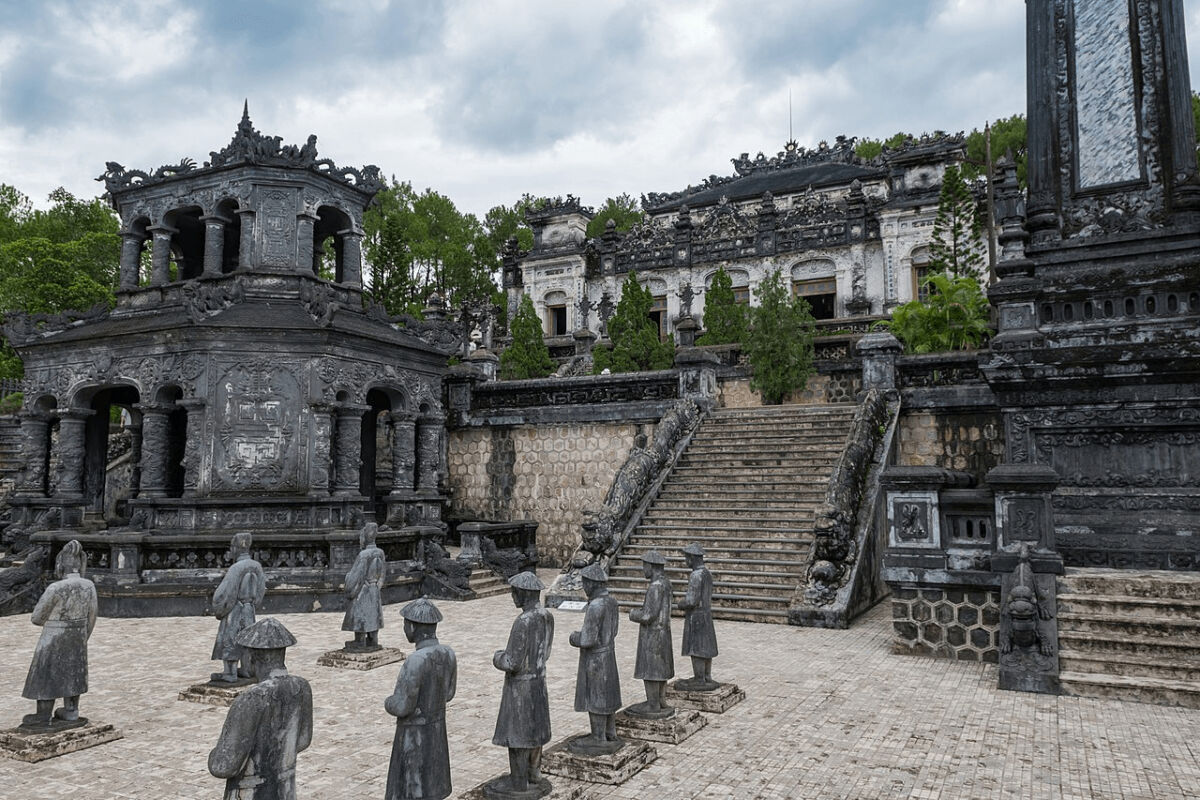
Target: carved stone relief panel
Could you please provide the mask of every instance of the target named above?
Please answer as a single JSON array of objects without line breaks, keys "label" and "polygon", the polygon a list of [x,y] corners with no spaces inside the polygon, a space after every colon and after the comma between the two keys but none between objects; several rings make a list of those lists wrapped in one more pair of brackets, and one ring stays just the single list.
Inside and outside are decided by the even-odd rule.
[{"label": "carved stone relief panel", "polygon": [[214,488],[224,491],[274,491],[293,490],[301,487],[301,443],[306,432],[299,414],[300,385],[292,371],[271,361],[263,360],[233,365],[219,379],[212,413],[215,420],[214,463]]},{"label": "carved stone relief panel", "polygon": [[262,193],[259,212],[262,253],[261,261],[264,266],[285,267],[294,265],[296,259],[297,201],[296,191],[279,188],[269,188]]},{"label": "carved stone relief panel", "polygon": [[889,493],[888,515],[889,531],[889,546],[904,548],[914,547],[935,549],[941,547],[937,491],[907,492]]}]

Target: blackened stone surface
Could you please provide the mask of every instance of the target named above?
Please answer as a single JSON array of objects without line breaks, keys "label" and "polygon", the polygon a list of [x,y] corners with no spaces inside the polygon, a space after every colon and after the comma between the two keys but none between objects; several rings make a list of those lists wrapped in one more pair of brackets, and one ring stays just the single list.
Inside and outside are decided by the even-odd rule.
[{"label": "blackened stone surface", "polygon": [[123,734],[110,724],[93,724],[82,718],[83,725],[46,732],[36,732],[18,728],[0,731],[0,753],[8,757],[27,762],[37,762],[107,743],[123,738]]},{"label": "blackened stone surface", "polygon": [[397,648],[381,648],[371,651],[359,651],[344,648],[337,650],[329,651],[321,655],[317,661],[317,665],[343,669],[366,671],[401,661],[405,658],[405,653]]},{"label": "blackened stone surface", "polygon": [[666,695],[668,703],[680,709],[692,709],[709,713],[723,713],[746,698],[746,692],[733,683],[719,683],[716,689],[699,691],[688,689],[679,679],[668,684]]},{"label": "blackened stone surface", "polygon": [[[631,740],[614,753],[599,755],[584,755],[573,752],[568,746],[573,739],[568,739],[546,750],[543,756],[542,768],[543,772],[585,782],[615,785],[620,785],[658,759],[658,752],[654,747],[643,741]],[[577,738],[585,737],[590,734],[584,734]]]}]

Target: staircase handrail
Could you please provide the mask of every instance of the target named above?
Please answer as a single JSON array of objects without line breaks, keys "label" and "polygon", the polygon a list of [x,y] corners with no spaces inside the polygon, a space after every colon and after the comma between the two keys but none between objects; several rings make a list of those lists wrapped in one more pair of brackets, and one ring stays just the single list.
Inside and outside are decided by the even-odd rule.
[{"label": "staircase handrail", "polygon": [[865,610],[886,592],[879,573],[882,527],[875,524],[881,501],[880,477],[894,450],[900,407],[899,393],[873,388],[865,393],[856,411],[842,452],[831,474],[825,500],[814,515],[814,539],[803,581],[794,594],[789,610],[789,621],[794,624],[816,627],[846,628],[853,617]]},{"label": "staircase handrail", "polygon": [[616,474],[600,509],[584,511],[583,535],[581,544],[548,591],[545,600],[548,607],[558,607],[563,601],[583,599],[581,570],[596,562],[607,572],[610,565],[626,543],[667,480],[707,413],[690,398],[675,402],[657,424],[652,442],[645,446],[634,445],[625,462]]}]

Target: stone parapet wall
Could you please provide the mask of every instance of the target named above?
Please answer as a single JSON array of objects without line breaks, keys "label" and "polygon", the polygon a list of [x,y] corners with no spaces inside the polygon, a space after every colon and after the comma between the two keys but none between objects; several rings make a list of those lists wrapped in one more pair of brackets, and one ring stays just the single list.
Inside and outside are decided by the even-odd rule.
[{"label": "stone parapet wall", "polygon": [[639,431],[651,436],[654,426],[628,423],[573,422],[560,424],[475,427],[455,429],[448,433],[449,484],[452,489],[450,515],[459,518],[494,520],[531,519],[539,523],[538,546],[542,566],[562,567],[580,544],[584,509],[600,508],[618,470],[626,460]]},{"label": "stone parapet wall", "polygon": [[933,466],[970,472],[981,478],[990,469],[1000,464],[1004,457],[1004,437],[1003,424],[998,410],[941,410],[933,408],[906,410],[901,414],[899,432],[899,464],[903,466]]},{"label": "stone parapet wall", "polygon": [[997,644],[1000,616],[1000,593],[996,588],[954,588],[902,586],[894,588],[892,593],[893,625],[893,653],[923,655],[965,661],[997,663],[999,654]]}]

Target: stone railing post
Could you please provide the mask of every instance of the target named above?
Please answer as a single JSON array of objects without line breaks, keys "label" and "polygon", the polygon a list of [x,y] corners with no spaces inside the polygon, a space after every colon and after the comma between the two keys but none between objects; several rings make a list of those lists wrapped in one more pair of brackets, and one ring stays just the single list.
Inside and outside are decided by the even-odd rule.
[{"label": "stone railing post", "polygon": [[[1023,542],[1036,552],[1056,552],[1051,494],[1060,481],[1057,473],[1051,467],[1035,464],[1002,464],[987,472],[986,482],[993,489],[995,500],[995,512],[998,549],[1011,550]],[[1057,557],[1060,565],[1062,557]]]},{"label": "stone railing post", "polygon": [[34,411],[22,413],[20,417],[21,441],[24,468],[21,473],[17,487],[17,494],[25,496],[45,496],[47,492],[47,485],[49,458],[49,426],[52,418],[47,414]]},{"label": "stone railing post", "polygon": [[343,497],[360,495],[362,418],[369,406],[350,403],[338,403],[336,407],[336,420],[334,466],[334,495]]},{"label": "stone railing post", "polygon": [[418,491],[437,491],[438,483],[441,462],[441,435],[444,425],[441,415],[430,413],[418,417],[416,427],[416,482]]},{"label": "stone railing post", "polygon": [[409,495],[413,492],[415,484],[416,454],[416,421],[411,415],[394,415],[391,425],[392,462],[393,470],[391,496]]},{"label": "stone railing post", "polygon": [[142,403],[135,406],[142,414],[141,461],[139,497],[146,498],[156,498],[165,497],[167,493],[167,474],[169,415],[172,409],[170,406],[150,403]]},{"label": "stone railing post", "polygon": [[59,478],[56,496],[68,499],[81,499],[83,495],[83,487],[86,445],[86,425],[88,418],[95,414],[95,410],[82,408],[69,408],[58,411],[59,421],[59,438],[58,442],[59,460]]},{"label": "stone railing post", "polygon": [[166,226],[156,226],[148,229],[153,238],[152,249],[152,264],[150,286],[160,286],[169,282],[170,278],[169,273],[170,251],[171,237],[178,231]]},{"label": "stone railing post", "polygon": [[714,354],[694,347],[681,347],[676,350],[675,365],[679,372],[678,394],[680,399],[692,399],[703,411],[713,408],[717,402],[718,389],[716,369],[721,360]]},{"label": "stone railing post", "polygon": [[178,401],[177,405],[185,409],[187,416],[185,445],[183,459],[184,474],[183,489],[183,497],[195,497],[201,484],[203,458],[202,443],[204,441],[205,401],[199,398],[186,398]]},{"label": "stone railing post", "polygon": [[119,280],[119,289],[125,291],[137,289],[140,283],[140,265],[142,246],[146,237],[142,234],[124,230],[121,234],[122,240],[122,248],[120,257]]},{"label": "stone railing post", "polygon": [[897,338],[889,332],[877,331],[865,334],[857,343],[856,349],[862,358],[862,391],[866,392],[874,388],[887,392],[896,389],[898,385],[895,366],[896,359],[903,351],[903,347]]},{"label": "stone railing post", "polygon": [[199,218],[205,223],[205,235],[202,278],[207,278],[219,277],[222,273],[225,228],[229,221],[226,217],[216,215],[210,215]]},{"label": "stone railing post", "polygon": [[252,269],[254,258],[255,225],[256,215],[253,210],[245,209],[240,209],[236,212],[239,216],[240,226],[238,265],[238,269]]}]

